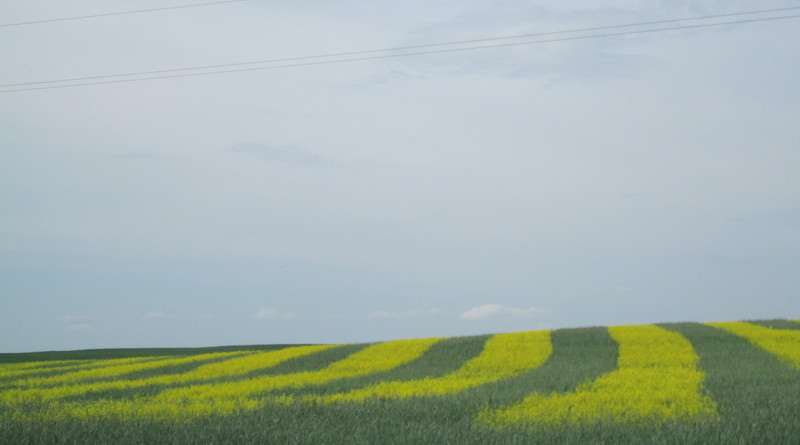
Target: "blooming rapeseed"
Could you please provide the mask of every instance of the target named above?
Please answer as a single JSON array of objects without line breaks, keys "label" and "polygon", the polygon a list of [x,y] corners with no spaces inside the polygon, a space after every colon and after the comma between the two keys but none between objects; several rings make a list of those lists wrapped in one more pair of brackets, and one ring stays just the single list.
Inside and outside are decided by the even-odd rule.
[{"label": "blooming rapeseed", "polygon": [[718,322],[706,324],[734,334],[744,338],[754,344],[786,361],[794,367],[800,369],[800,331],[796,330],[780,329],[774,329],[743,322]]},{"label": "blooming rapeseed", "polygon": [[30,378],[15,382],[15,385],[24,387],[61,385],[66,384],[89,381],[121,376],[135,372],[155,369],[170,366],[243,354],[242,352],[222,352],[216,353],[203,354],[177,358],[173,357],[153,357],[141,358],[128,363],[122,362],[114,363],[114,366],[107,366],[83,370],[77,372],[61,374],[53,376],[37,378]]},{"label": "blooming rapeseed", "polygon": [[[302,400],[326,403],[362,401],[371,398],[404,398],[422,396],[435,396],[458,392],[466,389],[513,376],[537,367],[544,363],[553,351],[549,331],[496,334],[487,341],[481,354],[464,364],[460,369],[439,378],[429,378],[406,381],[392,381],[384,382],[348,392],[318,396],[306,396]],[[288,396],[279,399],[285,403],[291,400]]]},{"label": "blooming rapeseed", "polygon": [[[5,380],[47,373],[62,372],[92,366],[92,363],[97,364],[97,361],[79,360],[64,360],[62,361],[46,361],[22,363],[0,365],[0,380]],[[0,386],[5,386],[6,382],[0,382]]]},{"label": "blooming rapeseed", "polygon": [[618,369],[580,386],[573,392],[565,394],[533,394],[516,404],[502,409],[482,411],[478,416],[479,422],[494,428],[521,427],[540,425],[555,426],[601,422],[633,423],[642,421],[655,422],[667,420],[688,420],[702,418],[713,418],[717,417],[716,404],[708,397],[701,394],[703,373],[696,369],[698,358],[688,340],[678,334],[656,326],[609,327],[609,333],[619,344]]},{"label": "blooming rapeseed", "polygon": [[[31,388],[11,390],[0,393],[0,401],[17,404],[39,401],[59,399],[98,391],[128,389],[177,383],[199,382],[222,377],[241,375],[255,370],[274,366],[284,361],[333,347],[332,345],[323,345],[319,346],[302,346],[258,353],[244,353],[248,355],[199,366],[193,370],[178,374],[167,374],[137,379],[118,379],[107,381],[99,381],[41,388]],[[208,359],[242,355],[242,351],[222,353],[206,354],[177,359],[170,359],[148,364],[165,366],[178,365]]]},{"label": "blooming rapeseed", "polygon": [[266,376],[234,381],[211,383],[168,389],[151,397],[143,397],[132,400],[105,400],[89,403],[71,403],[52,405],[47,417],[61,417],[65,416],[84,417],[152,418],[177,420],[212,414],[226,414],[255,408],[260,405],[259,395],[274,389],[322,384],[335,380],[389,370],[416,359],[441,338],[400,340],[374,344],[318,371]]},{"label": "blooming rapeseed", "polygon": [[[125,365],[166,359],[163,357],[135,357],[133,358],[110,359],[104,360],[94,360],[79,364],[66,364],[59,366],[45,366],[35,369],[28,369],[23,373],[16,375],[13,379],[3,382],[3,386],[27,387],[31,386],[56,385],[80,380],[85,376],[90,376],[97,370],[109,368],[110,369]],[[42,377],[33,377],[40,374],[50,374],[57,373],[57,375]],[[85,371],[92,371],[88,374],[81,374]]]}]

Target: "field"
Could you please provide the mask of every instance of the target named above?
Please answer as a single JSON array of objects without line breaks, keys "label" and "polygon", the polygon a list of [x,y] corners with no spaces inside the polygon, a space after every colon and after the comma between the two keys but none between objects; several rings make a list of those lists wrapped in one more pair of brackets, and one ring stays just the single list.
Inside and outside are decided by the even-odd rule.
[{"label": "field", "polygon": [[102,350],[0,355],[0,443],[29,444],[113,443],[117,444],[222,443],[517,444],[653,443],[690,444],[798,444],[800,439],[800,321],[768,320],[701,324],[695,323],[579,328],[466,337],[414,339],[369,344],[252,346],[198,349]]}]

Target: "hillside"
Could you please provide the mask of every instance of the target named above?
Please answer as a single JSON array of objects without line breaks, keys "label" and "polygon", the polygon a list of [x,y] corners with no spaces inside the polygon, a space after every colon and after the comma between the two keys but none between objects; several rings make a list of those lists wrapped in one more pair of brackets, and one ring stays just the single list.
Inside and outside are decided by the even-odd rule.
[{"label": "hillside", "polygon": [[0,442],[5,443],[602,443],[795,443],[800,434],[800,322],[785,320],[698,324],[692,323],[564,329],[465,337],[412,339],[370,344],[256,346],[169,350],[104,350],[1,355],[0,369]]}]

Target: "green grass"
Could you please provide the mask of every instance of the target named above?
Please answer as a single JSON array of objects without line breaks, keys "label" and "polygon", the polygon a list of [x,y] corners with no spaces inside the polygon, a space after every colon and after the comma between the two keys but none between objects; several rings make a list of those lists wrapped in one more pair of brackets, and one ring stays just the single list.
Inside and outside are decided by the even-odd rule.
[{"label": "green grass", "polygon": [[[626,425],[600,424],[531,430],[490,431],[475,424],[475,413],[485,408],[497,408],[517,402],[533,392],[564,393],[616,369],[617,346],[605,328],[562,329],[552,332],[553,353],[543,366],[520,375],[447,396],[328,405],[306,404],[283,405],[269,404],[258,409],[227,416],[202,417],[186,422],[100,419],[90,420],[23,421],[10,419],[0,403],[0,444],[74,444],[97,443],[132,444],[354,444],[757,444],[797,444],[800,437],[800,371],[740,337],[696,322],[659,325],[687,337],[700,358],[699,367],[705,374],[704,390],[719,404],[720,420],[689,423]],[[487,336],[449,338],[435,345],[416,360],[389,371],[361,377],[336,381],[316,387],[285,391],[288,395],[345,391],[385,380],[407,380],[446,375],[480,353]],[[346,345],[284,362],[259,373],[275,375],[318,370],[357,351],[367,345]],[[145,388],[127,391],[97,393],[81,396],[80,400],[145,396],[154,390]],[[800,324],[781,320],[758,321],[761,325],[779,329],[798,329]],[[218,348],[205,348],[194,353],[219,352]],[[133,350],[131,356],[156,355]],[[255,350],[252,346],[225,350]],[[92,358],[90,352],[82,350],[84,358]],[[200,364],[183,365],[186,371]],[[55,354],[50,360],[65,359]]]}]

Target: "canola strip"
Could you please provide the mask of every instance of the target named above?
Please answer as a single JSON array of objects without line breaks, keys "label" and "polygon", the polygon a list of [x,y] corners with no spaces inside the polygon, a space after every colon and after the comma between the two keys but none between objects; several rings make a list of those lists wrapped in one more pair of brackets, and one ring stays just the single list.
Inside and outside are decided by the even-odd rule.
[{"label": "canola strip", "polygon": [[[347,392],[327,395],[311,395],[301,398],[307,402],[336,403],[341,402],[358,402],[373,398],[402,398],[432,396],[456,393],[477,386],[517,375],[540,366],[548,359],[552,352],[552,345],[549,331],[529,332],[493,335],[485,344],[483,351],[476,357],[466,362],[460,369],[438,378],[428,378],[406,381],[390,381],[378,383],[367,387]],[[295,401],[291,396],[277,397],[275,400],[284,403]]]},{"label": "canola strip", "polygon": [[[168,374],[139,379],[129,380],[122,379],[64,386],[60,386],[45,388],[34,388],[0,393],[0,401],[17,404],[59,399],[100,391],[133,389],[142,387],[194,382],[199,382],[226,377],[233,377],[257,370],[271,367],[290,359],[310,354],[334,347],[334,345],[293,347],[258,353],[251,353],[243,357],[232,358],[219,362],[202,365],[193,370],[178,374]],[[206,355],[188,357],[186,362],[210,358]]]},{"label": "canola strip", "polygon": [[800,370],[800,331],[794,330],[774,329],[743,322],[718,322],[706,324],[744,338],[750,342],[787,362],[795,368]]},{"label": "canola strip", "polygon": [[[0,380],[10,379],[51,372],[61,372],[84,367],[91,366],[91,363],[96,363],[96,361],[80,360],[67,360],[65,361],[45,361],[21,363],[4,365],[0,367]],[[6,382],[0,382],[1,385]]]},{"label": "canola strip", "polygon": [[141,360],[131,363],[84,370],[72,373],[40,378],[30,378],[16,382],[16,386],[25,386],[29,387],[71,384],[120,376],[135,372],[142,371],[212,359],[252,353],[248,351],[210,353],[178,358],[168,357],[148,358],[147,362]]},{"label": "canola strip", "polygon": [[718,416],[715,402],[702,394],[703,373],[697,369],[698,358],[689,341],[681,335],[656,326],[608,327],[610,335],[619,343],[618,369],[578,387],[574,392],[563,394],[532,394],[520,402],[509,407],[495,410],[486,410],[478,414],[478,422],[495,429],[514,427],[556,426],[606,422],[621,423],[655,422],[681,420],[714,419]]},{"label": "canola strip", "polygon": [[48,412],[47,417],[56,418],[67,416],[81,418],[112,417],[131,420],[145,418],[167,420],[187,420],[195,417],[216,414],[225,415],[257,408],[262,404],[258,394],[281,388],[323,384],[335,380],[390,370],[419,357],[441,338],[430,339],[400,340],[375,344],[359,351],[318,371],[260,377],[230,382],[211,383],[165,390],[155,396],[133,400],[103,400],[90,403],[54,404]]},{"label": "canola strip", "polygon": [[88,360],[56,360],[48,361],[43,361],[26,362],[14,363],[6,363],[0,364],[0,375],[5,372],[12,371],[23,370],[33,368],[40,368],[45,369],[52,367],[81,364],[90,361]]},{"label": "canola strip", "polygon": [[[77,375],[87,371],[95,371],[107,368],[113,368],[125,365],[155,361],[166,359],[162,356],[156,356],[152,357],[138,357],[114,359],[93,360],[82,364],[67,365],[56,367],[42,367],[27,369],[21,374],[12,376],[10,380],[2,382],[2,386],[32,386],[53,384],[54,385],[69,381],[77,377],[65,377],[68,375]],[[34,377],[38,374],[51,372],[58,372],[62,374],[46,377]]]}]

